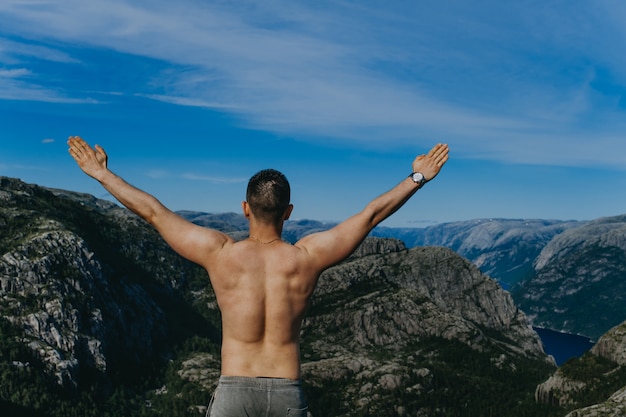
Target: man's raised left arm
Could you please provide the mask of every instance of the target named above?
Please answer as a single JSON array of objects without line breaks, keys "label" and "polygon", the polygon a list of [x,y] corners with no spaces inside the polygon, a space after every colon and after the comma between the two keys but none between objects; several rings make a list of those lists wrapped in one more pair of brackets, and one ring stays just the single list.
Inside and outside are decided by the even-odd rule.
[{"label": "man's raised left arm", "polygon": [[423,184],[435,178],[448,159],[448,146],[444,144],[437,144],[427,154],[417,156],[412,164],[412,171],[423,175],[423,181],[411,178],[406,178],[390,190],[371,201],[362,211],[342,222],[330,230],[309,235],[300,240],[296,245],[306,250],[314,259],[315,264],[322,269],[337,263],[349,256],[369,233],[372,229],[394,213],[412,197]]}]

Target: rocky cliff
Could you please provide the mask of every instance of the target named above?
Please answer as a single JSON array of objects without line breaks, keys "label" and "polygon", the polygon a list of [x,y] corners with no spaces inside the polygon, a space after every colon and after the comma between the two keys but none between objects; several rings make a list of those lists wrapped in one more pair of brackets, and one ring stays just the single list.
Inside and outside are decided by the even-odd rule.
[{"label": "rocky cliff", "polygon": [[85,195],[58,190],[49,190],[6,178],[0,178],[0,310],[2,317],[22,332],[21,340],[46,364],[46,370],[59,385],[72,389],[95,383],[106,391],[113,388],[115,376],[127,374],[133,368],[139,368],[166,361],[172,348],[171,305],[180,301],[182,313],[185,309],[177,288],[196,273],[195,268],[179,258],[146,225],[133,215],[111,203]]},{"label": "rocky cliff", "polygon": [[[399,414],[414,415],[407,411],[419,406],[418,396],[428,396],[438,372],[437,366],[424,357],[438,354],[425,347],[435,339],[443,339],[440,346],[447,346],[446,341],[462,344],[475,351],[485,355],[485,360],[495,368],[516,372],[517,358],[524,357],[547,361],[539,340],[521,311],[516,308],[510,296],[499,287],[496,282],[481,274],[475,266],[449,249],[431,247],[397,251],[384,255],[372,255],[352,260],[329,270],[322,275],[303,331],[304,375],[319,390],[342,383],[342,402],[357,412],[369,415],[385,412],[375,401],[376,396],[387,397],[387,408],[391,405]],[[400,389],[413,394],[413,400],[394,398]],[[428,407],[422,407],[422,413],[434,412]]]}]

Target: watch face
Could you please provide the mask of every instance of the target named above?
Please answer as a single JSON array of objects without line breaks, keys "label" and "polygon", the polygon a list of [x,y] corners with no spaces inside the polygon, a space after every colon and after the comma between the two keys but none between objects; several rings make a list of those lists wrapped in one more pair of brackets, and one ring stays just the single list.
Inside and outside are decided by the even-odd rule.
[{"label": "watch face", "polygon": [[424,177],[422,173],[418,172],[417,172],[413,174],[412,178],[414,182],[419,183],[423,181]]}]

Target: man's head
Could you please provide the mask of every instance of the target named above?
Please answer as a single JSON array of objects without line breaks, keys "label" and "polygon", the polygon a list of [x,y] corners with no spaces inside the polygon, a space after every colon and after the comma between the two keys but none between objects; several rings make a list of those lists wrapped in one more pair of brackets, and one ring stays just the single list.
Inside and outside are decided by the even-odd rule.
[{"label": "man's head", "polygon": [[290,212],[287,211],[290,206],[290,186],[286,177],[279,171],[272,169],[265,169],[255,174],[249,181],[247,189],[246,198],[251,211],[257,219],[265,223],[277,223],[287,218]]}]

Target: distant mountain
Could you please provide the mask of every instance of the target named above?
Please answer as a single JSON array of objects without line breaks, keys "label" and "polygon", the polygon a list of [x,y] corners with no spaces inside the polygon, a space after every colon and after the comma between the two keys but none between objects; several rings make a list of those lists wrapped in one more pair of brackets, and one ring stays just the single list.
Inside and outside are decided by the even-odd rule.
[{"label": "distant mountain", "polygon": [[531,316],[535,325],[573,333],[583,334],[595,339],[614,326],[626,319],[626,215],[598,219],[579,227],[570,229],[553,238],[543,249],[534,264],[535,272],[531,279],[520,283],[513,291],[513,295],[523,310]]},{"label": "distant mountain", "polygon": [[[0,176],[0,406],[32,416],[88,416],[203,415],[219,372],[219,311],[205,271],[175,255],[150,227],[126,210],[84,194],[47,189]],[[507,292],[468,261],[448,249],[431,247],[407,249],[398,239],[369,239],[345,262],[323,273],[301,333],[305,388],[313,416],[401,416],[478,415],[488,409],[494,415],[512,417],[533,414],[548,416],[533,398],[534,387],[556,369],[542,349],[539,338]],[[293,222],[290,229],[295,237],[327,226],[322,223]],[[241,235],[240,226],[230,226],[229,233]],[[218,221],[206,217],[195,221]]]},{"label": "distant mountain", "polygon": [[374,235],[384,237],[393,237],[403,240],[409,247],[420,246],[445,246],[471,261],[485,273],[505,285],[510,286],[533,276],[533,263],[544,247],[556,236],[566,230],[581,226],[585,222],[532,219],[476,219],[474,220],[446,223],[427,227],[423,229],[409,229],[379,228],[374,231]]}]

